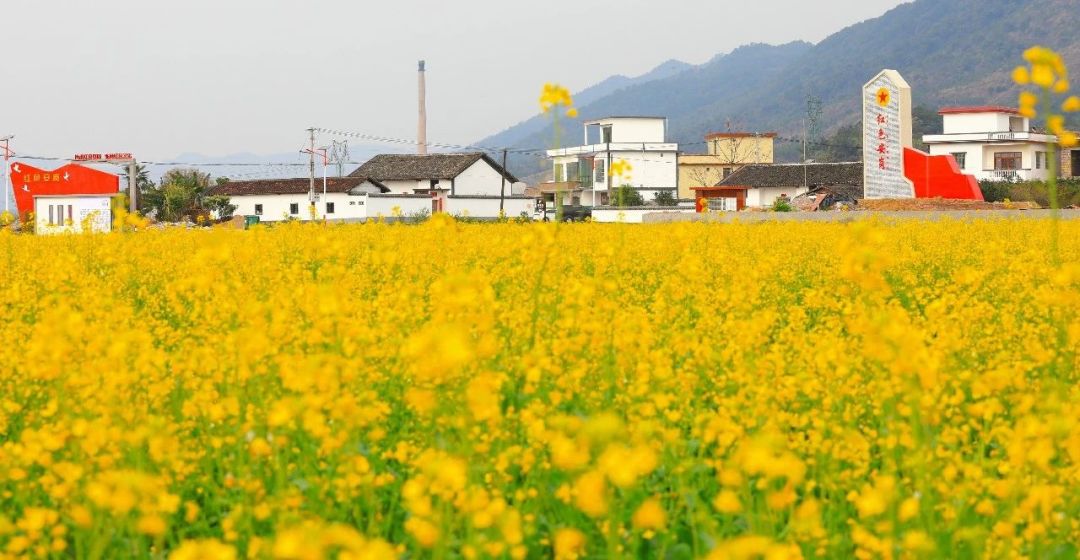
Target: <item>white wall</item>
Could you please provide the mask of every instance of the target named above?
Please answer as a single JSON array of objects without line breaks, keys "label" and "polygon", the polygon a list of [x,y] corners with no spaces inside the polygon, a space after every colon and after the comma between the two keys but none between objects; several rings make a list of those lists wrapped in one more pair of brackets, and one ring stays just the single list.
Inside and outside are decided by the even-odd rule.
[{"label": "white wall", "polygon": [[[607,153],[597,155],[596,162],[604,161],[608,172],[612,162],[623,160],[630,164],[631,170],[626,174],[630,177],[617,178],[612,187],[627,183],[638,188],[661,189],[669,189],[674,191],[677,187],[678,176],[677,151],[610,151],[611,161],[606,161]],[[606,190],[611,180],[610,173],[605,173],[605,181],[593,184],[595,189]]]},{"label": "white wall", "polygon": [[765,187],[751,188],[747,190],[746,207],[768,207],[772,205],[775,200],[783,194],[787,195],[789,199],[808,191],[808,189],[801,186],[796,187]]},{"label": "white wall", "polygon": [[[499,217],[500,198],[496,197],[486,197],[480,198],[465,196],[451,196],[446,198],[444,208],[445,213],[457,216],[464,216],[480,218],[495,218]],[[508,195],[503,201],[503,207],[506,218],[516,218],[523,212],[530,216],[534,214],[535,206],[535,199],[523,197],[512,198]]]},{"label": "white wall", "polygon": [[[433,199],[426,195],[393,193],[354,195],[342,193],[328,193],[326,200],[335,204],[335,213],[326,215],[327,220],[357,220],[395,217],[395,208],[400,217],[407,217],[422,213],[431,214]],[[263,212],[260,218],[264,223],[285,220],[291,203],[298,204],[298,213],[287,215],[294,219],[311,220],[307,193],[286,195],[251,195],[230,197],[230,202],[238,207],[234,215],[255,215],[254,205],[263,204]],[[446,196],[444,200],[443,211],[452,215],[467,216],[481,218],[497,218],[499,214],[499,198],[483,196]],[[504,202],[505,215],[510,218],[518,217],[522,212],[532,215],[534,211],[535,199],[522,196],[512,196],[509,192],[511,183],[507,183],[508,192]],[[324,201],[317,203],[317,219],[323,219]]]},{"label": "white wall", "polygon": [[[962,113],[943,115],[943,134],[1002,132],[1010,131],[1010,117],[1018,116],[1005,113]],[[1024,118],[1024,126],[1022,131],[1029,131],[1028,119]]]},{"label": "white wall", "polygon": [[[1035,169],[1036,157],[1036,151],[1048,152],[1045,144],[1035,142],[1011,144],[1001,143],[973,142],[959,143],[938,143],[929,145],[929,154],[934,155],[946,155],[959,152],[966,153],[965,166],[961,169],[962,173],[973,175],[979,180],[986,180],[1001,179],[1001,176],[993,171],[995,163],[995,154],[1001,152],[1021,152],[1021,164],[1017,174],[1022,179],[1046,179],[1048,175],[1048,168]],[[1048,154],[1047,158],[1053,157]]]},{"label": "white wall", "polygon": [[[256,195],[230,196],[230,203],[237,206],[234,215],[260,215],[260,221],[270,222],[283,220],[290,217],[295,219],[306,220],[311,219],[310,204],[307,193],[297,194]],[[345,193],[327,193],[326,198],[319,200],[316,204],[316,220],[325,218],[330,220],[347,219],[362,217],[361,211],[355,203],[362,196],[352,196]],[[334,213],[326,214],[327,202],[334,203]],[[290,206],[293,202],[298,205],[298,214],[290,214]],[[262,214],[257,214],[255,206],[262,204]]]},{"label": "white wall", "polygon": [[642,223],[644,214],[666,212],[689,213],[695,213],[695,208],[680,208],[676,209],[672,208],[631,208],[625,209],[606,207],[593,209],[592,214],[592,221],[602,223]]},{"label": "white wall", "polygon": [[631,118],[612,118],[595,121],[588,127],[596,137],[588,139],[584,144],[597,143],[602,143],[602,127],[612,125],[612,135],[611,142],[665,142],[665,119]]},{"label": "white wall", "polygon": [[49,197],[34,197],[35,232],[39,234],[82,233],[84,221],[92,232],[111,232],[111,196],[47,196]]},{"label": "white wall", "polygon": [[375,194],[359,197],[357,203],[363,210],[362,218],[375,219],[380,217],[389,218],[395,216],[395,209],[400,217],[408,217],[423,213],[431,214],[432,204],[432,199],[425,195],[409,195],[409,196],[388,193],[384,194]]},{"label": "white wall", "polygon": [[[474,195],[499,196],[503,185],[503,176],[483,159],[479,159],[456,177],[453,183],[453,195]],[[505,185],[505,192],[509,197],[515,184],[508,180]]]},{"label": "white wall", "polygon": [[960,169],[963,173],[968,174],[977,175],[983,171],[983,144],[930,144],[928,152],[932,155],[949,155],[955,153],[966,153],[964,166]]},{"label": "white wall", "polygon": [[[391,193],[406,194],[413,194],[417,188],[430,189],[430,181],[424,181],[422,187],[420,181],[414,180],[391,180],[387,181],[379,181],[389,189]],[[445,188],[449,189],[449,183]]]}]

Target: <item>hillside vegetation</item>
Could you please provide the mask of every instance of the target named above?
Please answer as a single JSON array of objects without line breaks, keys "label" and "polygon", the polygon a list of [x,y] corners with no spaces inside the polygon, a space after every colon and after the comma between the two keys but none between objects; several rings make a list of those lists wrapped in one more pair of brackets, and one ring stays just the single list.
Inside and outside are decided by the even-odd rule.
[{"label": "hillside vegetation", "polygon": [[[799,41],[777,46],[758,44],[741,47],[701,65],[687,67],[668,76],[632,82],[604,95],[579,98],[580,120],[618,114],[639,114],[669,117],[669,139],[680,142],[686,152],[703,151],[702,135],[732,126],[753,130],[778,130],[783,140],[778,147],[778,159],[794,160],[799,149],[793,139],[800,138],[808,94],[822,101],[818,142],[845,126],[858,125],[860,109],[859,91],[863,83],[884,67],[899,70],[913,87],[914,104],[932,111],[941,106],[964,104],[1015,104],[1017,91],[1008,74],[1020,60],[1020,53],[1033,43],[1042,43],[1060,52],[1068,65],[1080,68],[1080,3],[1075,0],[921,0],[895,8],[879,17],[842,29],[815,45]],[[478,145],[547,148],[553,136],[548,122],[536,118],[479,141]],[[542,160],[534,156],[521,156],[512,161],[513,170],[526,176],[543,168]],[[576,124],[564,123],[571,130]]]}]

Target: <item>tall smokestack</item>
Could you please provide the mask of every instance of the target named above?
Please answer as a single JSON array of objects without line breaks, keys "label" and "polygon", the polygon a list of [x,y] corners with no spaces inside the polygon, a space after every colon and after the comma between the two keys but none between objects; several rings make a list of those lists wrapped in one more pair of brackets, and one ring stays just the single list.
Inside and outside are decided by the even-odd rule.
[{"label": "tall smokestack", "polygon": [[417,144],[418,154],[423,155],[427,155],[426,105],[425,61],[420,59],[419,63],[418,82],[419,102],[418,125],[418,133]]}]

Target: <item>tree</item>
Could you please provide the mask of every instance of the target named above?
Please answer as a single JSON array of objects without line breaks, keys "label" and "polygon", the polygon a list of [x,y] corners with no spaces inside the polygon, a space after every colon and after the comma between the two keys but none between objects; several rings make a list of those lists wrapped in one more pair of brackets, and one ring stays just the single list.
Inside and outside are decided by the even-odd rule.
[{"label": "tree", "polygon": [[655,192],[654,199],[654,203],[658,206],[676,206],[677,200],[673,192],[668,190]]},{"label": "tree", "polygon": [[638,206],[643,206],[645,202],[641,194],[629,184],[624,184],[614,189],[614,196],[617,207]]},{"label": "tree", "polygon": [[204,198],[204,206],[205,210],[215,213],[222,220],[231,218],[237,207],[237,206],[230,203],[230,197],[223,195],[212,195]]},{"label": "tree", "polygon": [[[136,164],[136,185],[137,189],[140,194],[144,191],[154,187],[154,183],[149,177],[149,173],[145,165],[140,164]],[[125,189],[128,184],[128,166],[123,166],[120,174],[121,182]]]},{"label": "tree", "polygon": [[210,211],[216,211],[221,218],[230,217],[236,206],[230,204],[227,196],[211,196],[207,193],[213,183],[210,174],[194,169],[171,169],[163,175],[159,186],[150,188],[141,194],[140,211],[148,215],[153,214],[159,221],[176,222],[186,219],[196,221],[199,216],[204,216]]}]

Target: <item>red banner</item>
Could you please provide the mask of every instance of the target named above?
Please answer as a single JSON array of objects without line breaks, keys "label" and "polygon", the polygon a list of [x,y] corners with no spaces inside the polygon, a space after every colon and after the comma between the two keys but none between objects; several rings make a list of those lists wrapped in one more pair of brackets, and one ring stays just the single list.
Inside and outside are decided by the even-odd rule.
[{"label": "red banner", "polygon": [[76,164],[69,164],[50,171],[44,170],[19,162],[11,163],[10,176],[17,209],[21,216],[33,211],[34,207],[33,196],[40,195],[114,194],[119,192],[119,176]]}]

